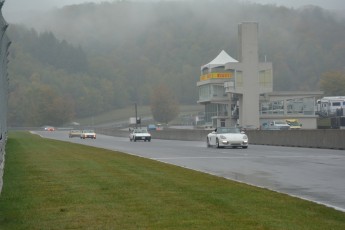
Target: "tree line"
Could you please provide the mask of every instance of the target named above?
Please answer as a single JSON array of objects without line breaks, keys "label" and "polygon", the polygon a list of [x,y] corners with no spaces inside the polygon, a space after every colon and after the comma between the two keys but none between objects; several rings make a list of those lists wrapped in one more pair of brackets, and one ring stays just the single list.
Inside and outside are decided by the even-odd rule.
[{"label": "tree line", "polygon": [[134,102],[144,105],[151,104],[152,89],[162,84],[167,85],[180,104],[195,104],[198,99],[198,91],[196,84],[200,76],[200,66],[209,62],[218,55],[221,50],[225,50],[237,60],[239,43],[236,25],[244,21],[257,21],[259,25],[259,58],[273,63],[274,83],[274,90],[316,90],[334,88],[324,86],[328,76],[344,73],[345,53],[345,22],[332,16],[332,13],[317,7],[309,7],[297,9],[232,1],[218,0],[219,1],[154,2],[139,3],[123,1],[110,3],[74,5],[55,10],[53,15],[43,20],[33,15],[31,27],[20,25],[9,25],[9,35],[12,41],[9,59],[10,96],[9,103],[9,123],[16,126],[49,124],[60,125],[76,118],[88,117],[125,106]]}]

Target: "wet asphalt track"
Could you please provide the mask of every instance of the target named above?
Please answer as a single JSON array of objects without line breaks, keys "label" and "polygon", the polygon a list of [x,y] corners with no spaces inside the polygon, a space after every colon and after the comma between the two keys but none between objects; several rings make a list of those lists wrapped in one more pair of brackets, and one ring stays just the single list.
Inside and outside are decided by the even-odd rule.
[{"label": "wet asphalt track", "polygon": [[189,141],[153,140],[150,142],[130,142],[128,138],[114,137],[102,135],[98,135],[96,140],[88,139],[84,140],[77,138],[68,138],[68,133],[64,131],[46,132],[48,131],[40,131],[36,133],[44,137],[77,143],[119,151],[167,163],[172,164],[242,182],[280,192],[322,204],[345,212],[345,151],[341,150],[319,149],[286,147],[255,145],[250,145],[248,149],[228,149],[206,148],[205,142]]}]

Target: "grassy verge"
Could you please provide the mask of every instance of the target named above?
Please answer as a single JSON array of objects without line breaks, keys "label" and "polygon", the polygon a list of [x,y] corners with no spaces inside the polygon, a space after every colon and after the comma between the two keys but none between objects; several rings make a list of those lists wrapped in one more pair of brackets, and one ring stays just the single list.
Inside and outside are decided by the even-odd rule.
[{"label": "grassy verge", "polygon": [[3,191],[0,198],[0,229],[192,229],[289,229],[293,230],[304,229],[345,229],[345,214],[327,207],[266,190],[234,182],[221,178],[117,152],[57,141],[44,139],[24,132],[12,132],[8,139]]}]

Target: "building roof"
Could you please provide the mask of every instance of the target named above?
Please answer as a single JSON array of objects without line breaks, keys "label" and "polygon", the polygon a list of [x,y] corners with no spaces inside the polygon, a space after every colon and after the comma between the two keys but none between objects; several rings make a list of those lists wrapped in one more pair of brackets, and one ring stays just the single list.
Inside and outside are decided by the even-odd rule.
[{"label": "building roof", "polygon": [[225,66],[225,64],[230,62],[235,63],[239,62],[233,58],[229,55],[223,50],[222,50],[217,57],[207,64],[201,66],[201,71],[208,67],[209,71],[213,68],[224,66]]},{"label": "building roof", "polygon": [[321,96],[325,93],[322,91],[275,91],[267,93],[270,96]]}]

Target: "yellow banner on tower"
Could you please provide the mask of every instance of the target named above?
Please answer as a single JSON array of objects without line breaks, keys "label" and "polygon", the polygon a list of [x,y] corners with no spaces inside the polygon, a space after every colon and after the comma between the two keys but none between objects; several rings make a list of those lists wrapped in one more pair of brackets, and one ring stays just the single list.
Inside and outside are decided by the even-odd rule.
[{"label": "yellow banner on tower", "polygon": [[232,73],[228,72],[226,73],[211,73],[203,75],[200,77],[200,81],[203,81],[211,79],[225,79],[232,78]]}]

